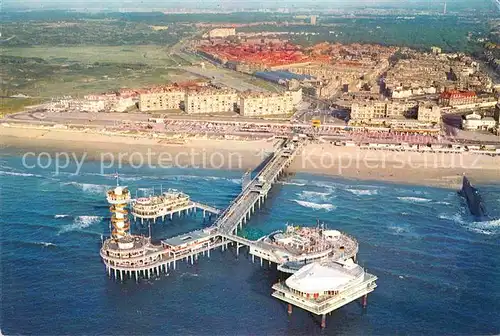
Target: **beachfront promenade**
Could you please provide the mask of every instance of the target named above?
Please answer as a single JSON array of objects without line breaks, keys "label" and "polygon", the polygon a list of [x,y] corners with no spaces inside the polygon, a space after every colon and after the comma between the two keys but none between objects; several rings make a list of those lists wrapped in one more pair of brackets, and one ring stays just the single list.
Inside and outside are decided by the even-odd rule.
[{"label": "beachfront promenade", "polygon": [[[176,268],[176,262],[183,259],[192,263],[197,259],[200,254],[210,256],[210,250],[219,247],[225,250],[230,242],[236,244],[236,252],[239,253],[239,248],[243,246],[249,247],[253,258],[259,256],[262,264],[263,259],[279,264],[284,262],[284,256],[291,254],[285,249],[260,241],[253,241],[237,236],[238,229],[241,229],[255,211],[262,206],[274,184],[289,166],[307,141],[299,136],[291,139],[283,139],[274,152],[263,161],[264,166],[260,169],[256,176],[243,186],[242,191],[218,217],[210,227],[162,240],[160,245],[151,244],[151,237],[135,236],[130,236],[134,242],[132,248],[120,249],[120,244],[133,244],[110,238],[104,241],[100,253],[109,275],[115,275],[115,279],[135,278],[137,280],[139,276],[149,277],[153,274],[157,274]],[[357,251],[357,245],[349,251],[344,253],[356,255]]]}]

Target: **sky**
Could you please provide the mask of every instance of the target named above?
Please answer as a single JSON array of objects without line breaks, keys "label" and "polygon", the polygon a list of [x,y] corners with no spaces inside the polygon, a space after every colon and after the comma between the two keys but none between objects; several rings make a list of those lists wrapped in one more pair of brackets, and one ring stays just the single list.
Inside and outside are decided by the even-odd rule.
[{"label": "sky", "polygon": [[336,8],[369,7],[377,7],[381,6],[402,8],[406,7],[423,9],[440,7],[446,1],[449,9],[457,8],[465,8],[484,4],[492,0],[284,0],[181,0],[71,0],[0,0],[3,10],[18,9],[87,9],[91,10],[106,9],[110,9],[117,10],[122,9],[139,8],[155,10],[161,9],[200,8],[209,8],[213,9],[220,8],[226,9],[249,8],[255,9],[262,8],[327,8],[332,9]]}]

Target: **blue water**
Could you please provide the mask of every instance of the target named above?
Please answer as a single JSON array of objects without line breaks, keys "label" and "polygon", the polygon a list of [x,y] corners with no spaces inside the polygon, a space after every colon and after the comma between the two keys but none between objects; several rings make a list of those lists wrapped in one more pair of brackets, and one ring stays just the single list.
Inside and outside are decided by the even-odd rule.
[{"label": "blue water", "polygon": [[[236,258],[234,250],[213,252],[210,259],[202,257],[193,265],[183,264],[169,275],[134,283],[121,283],[108,279],[98,254],[101,234],[108,235],[108,208],[104,198],[105,189],[114,184],[113,171],[103,176],[95,162],[86,162],[79,175],[69,174],[73,167],[58,175],[51,170],[22,168],[20,156],[5,151],[0,158],[1,205],[1,329],[4,334],[67,335],[98,334],[121,335],[232,335],[236,334],[309,335],[313,334],[346,335],[376,334],[439,335],[495,334],[500,331],[500,185],[480,186],[492,220],[481,223],[474,223],[454,190],[346,180],[298,174],[277,185],[265,206],[248,224],[242,234],[253,239],[280,228],[287,223],[314,225],[318,219],[336,228],[354,235],[360,242],[359,263],[379,277],[378,288],[368,297],[368,309],[364,312],[358,303],[352,303],[327,316],[327,330],[321,331],[318,318],[296,308],[291,317],[287,317],[285,304],[271,297],[271,286],[281,275],[273,268],[252,263],[246,253]],[[122,182],[140,195],[148,193],[147,188],[176,188],[190,194],[193,199],[222,208],[239,192],[241,172],[185,169],[154,170],[123,168],[121,172]],[[159,239],[209,225],[199,216],[177,219],[153,225],[153,237]],[[147,233],[148,229],[137,224],[132,231]]]}]

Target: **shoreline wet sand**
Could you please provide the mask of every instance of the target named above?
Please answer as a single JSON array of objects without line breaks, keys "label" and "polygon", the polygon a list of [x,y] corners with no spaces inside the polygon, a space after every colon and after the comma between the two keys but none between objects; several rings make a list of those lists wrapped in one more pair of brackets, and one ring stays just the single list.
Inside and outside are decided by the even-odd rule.
[{"label": "shoreline wet sand", "polygon": [[[161,139],[157,138],[114,134],[106,134],[60,129],[41,129],[1,126],[0,146],[5,149],[10,149],[22,155],[29,152],[34,157],[42,152],[54,153],[67,153],[69,158],[102,161],[101,165],[109,169],[113,166],[123,165],[142,166],[147,165],[158,168],[183,167],[210,169],[222,169],[245,170],[255,168],[272,150],[276,142],[269,139],[252,140],[196,138],[179,138]],[[293,173],[307,173],[361,180],[379,181],[458,189],[460,185],[463,174],[467,174],[474,184],[500,183],[500,157],[469,153],[424,153],[361,149],[357,147],[345,147],[328,144],[308,144],[289,169]]]}]

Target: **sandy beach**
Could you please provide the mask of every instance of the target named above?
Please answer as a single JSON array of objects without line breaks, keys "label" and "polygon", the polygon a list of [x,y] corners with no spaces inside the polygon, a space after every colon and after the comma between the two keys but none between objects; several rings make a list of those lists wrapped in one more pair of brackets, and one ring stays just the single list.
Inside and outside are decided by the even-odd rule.
[{"label": "sandy beach", "polygon": [[[254,168],[273,150],[276,140],[239,140],[231,139],[219,140],[200,138],[182,139],[178,137],[169,139],[123,135],[95,133],[62,129],[46,129],[8,126],[0,126],[0,145],[5,149],[15,150],[23,154],[29,153],[33,159],[43,152],[48,152],[54,160],[59,152],[59,158],[99,160],[102,166],[107,168],[130,164],[134,166],[147,165],[157,168],[184,167],[245,170]],[[473,182],[479,184],[496,183],[500,182],[500,158],[470,153],[452,154],[401,152],[362,149],[355,147],[344,147],[327,144],[308,144],[291,166],[291,172],[308,173],[335,176],[353,179],[373,180],[450,188],[456,189],[459,185],[463,174],[468,175]]]}]

